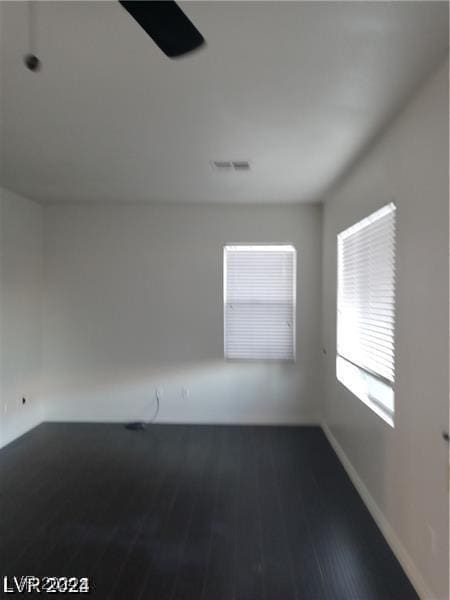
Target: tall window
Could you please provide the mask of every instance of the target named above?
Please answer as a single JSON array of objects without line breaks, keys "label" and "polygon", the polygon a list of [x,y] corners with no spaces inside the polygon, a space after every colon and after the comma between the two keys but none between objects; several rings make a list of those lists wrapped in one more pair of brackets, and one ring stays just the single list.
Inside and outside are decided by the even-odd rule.
[{"label": "tall window", "polygon": [[258,359],[291,360],[295,359],[295,317],[296,295],[296,251],[292,245],[254,246],[232,245],[224,247],[224,349],[225,357],[231,359]]},{"label": "tall window", "polygon": [[394,380],[395,368],[394,335],[395,299],[395,205],[389,204],[339,234],[338,239],[337,347],[337,378],[348,388],[393,426],[394,406]]}]

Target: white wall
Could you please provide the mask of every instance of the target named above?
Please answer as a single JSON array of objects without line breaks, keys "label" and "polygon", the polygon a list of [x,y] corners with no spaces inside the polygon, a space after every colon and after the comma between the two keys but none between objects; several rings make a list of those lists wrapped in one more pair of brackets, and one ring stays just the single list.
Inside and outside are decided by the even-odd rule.
[{"label": "white wall", "polygon": [[[42,208],[35,203],[0,188],[0,412],[0,447],[9,442],[37,424],[42,420],[42,410],[40,394],[41,356],[42,292]],[[26,397],[26,405],[22,404],[22,397]]]},{"label": "white wall", "polygon": [[[448,64],[445,64],[414,98],[383,136],[328,198],[324,208],[323,239],[323,344],[328,354],[324,359],[326,395],[324,420],[399,542],[412,560],[410,571],[418,587],[431,590],[431,598],[448,599],[448,448],[440,434],[448,425],[448,324],[449,301],[448,131]],[[336,324],[336,234],[391,200],[397,204],[397,268],[395,430],[390,427],[337,381],[335,374]],[[429,526],[436,535],[434,551]]]},{"label": "white wall", "polygon": [[[45,374],[48,418],[59,420],[121,420],[146,418],[153,413],[155,387],[164,388],[159,421],[190,422],[320,422],[320,335],[321,207],[312,205],[279,207],[257,206],[67,205],[45,207],[45,273],[46,287],[43,368]],[[222,245],[231,242],[293,242],[298,252],[297,364],[224,362],[223,353]],[[189,398],[182,398],[181,387],[189,388]]]}]

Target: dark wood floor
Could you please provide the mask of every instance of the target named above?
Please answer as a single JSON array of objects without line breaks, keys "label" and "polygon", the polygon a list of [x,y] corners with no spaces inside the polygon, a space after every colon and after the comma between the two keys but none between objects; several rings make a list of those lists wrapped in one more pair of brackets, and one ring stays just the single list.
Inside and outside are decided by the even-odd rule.
[{"label": "dark wood floor", "polygon": [[142,600],[411,600],[417,597],[319,428],[192,426],[154,426],[145,432],[129,432],[119,425],[85,424],[44,424],[0,451],[0,575],[50,575],[89,576],[93,591],[89,596],[101,599]]}]

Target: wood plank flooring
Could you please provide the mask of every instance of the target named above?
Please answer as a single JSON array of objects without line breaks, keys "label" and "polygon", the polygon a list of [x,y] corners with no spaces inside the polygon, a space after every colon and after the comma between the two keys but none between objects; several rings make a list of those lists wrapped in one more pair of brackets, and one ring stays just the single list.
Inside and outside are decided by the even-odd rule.
[{"label": "wood plank flooring", "polygon": [[48,424],[43,424],[0,451],[0,575],[76,576],[89,577],[92,590],[89,598],[127,600],[413,600],[418,598],[319,428],[307,427],[190,426],[155,425],[144,432],[130,432],[118,424]]}]

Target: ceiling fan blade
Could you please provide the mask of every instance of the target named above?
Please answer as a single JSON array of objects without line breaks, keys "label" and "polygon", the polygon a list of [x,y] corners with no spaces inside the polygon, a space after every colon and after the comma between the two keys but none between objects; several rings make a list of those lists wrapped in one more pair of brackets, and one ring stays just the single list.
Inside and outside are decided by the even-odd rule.
[{"label": "ceiling fan blade", "polygon": [[164,53],[171,58],[177,57],[192,51],[205,43],[204,38],[174,1],[132,1],[118,0],[127,11],[147,33]]}]

